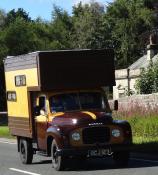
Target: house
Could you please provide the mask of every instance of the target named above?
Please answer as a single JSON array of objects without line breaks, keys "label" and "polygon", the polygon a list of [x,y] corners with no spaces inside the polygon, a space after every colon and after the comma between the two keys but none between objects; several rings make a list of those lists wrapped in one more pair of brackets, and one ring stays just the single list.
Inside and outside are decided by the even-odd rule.
[{"label": "house", "polygon": [[143,68],[147,68],[150,63],[151,59],[154,64],[158,59],[158,44],[156,44],[155,36],[150,35],[150,45],[147,46],[147,54],[143,56],[140,58],[126,69],[122,69],[118,70],[115,71],[116,82],[116,86],[113,87],[113,99],[118,99],[122,97],[128,96],[132,94],[136,94],[137,93],[135,88],[136,80],[138,80],[140,76],[142,67]]}]

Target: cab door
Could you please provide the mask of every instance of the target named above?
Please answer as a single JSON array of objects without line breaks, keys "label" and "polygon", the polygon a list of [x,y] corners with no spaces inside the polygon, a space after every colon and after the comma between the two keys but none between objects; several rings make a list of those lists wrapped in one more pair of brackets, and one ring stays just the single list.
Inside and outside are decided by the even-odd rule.
[{"label": "cab door", "polygon": [[38,148],[42,150],[46,150],[46,134],[48,123],[47,118],[48,120],[47,113],[46,97],[47,96],[43,95],[39,97],[38,96],[39,106],[38,104],[39,115],[37,115],[35,119],[36,127],[36,132],[37,140]]}]

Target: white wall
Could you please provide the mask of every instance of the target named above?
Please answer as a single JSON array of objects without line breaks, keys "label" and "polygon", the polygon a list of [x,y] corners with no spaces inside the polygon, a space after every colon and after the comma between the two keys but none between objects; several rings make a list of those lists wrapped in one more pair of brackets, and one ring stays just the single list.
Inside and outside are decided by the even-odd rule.
[{"label": "white wall", "polygon": [[[135,84],[136,84],[136,80],[139,78],[140,74],[140,69],[132,70],[124,69],[120,69],[122,70],[116,70],[115,73],[116,82],[116,86],[113,87],[113,99],[116,100],[114,99],[119,99],[119,98],[127,96],[128,92],[128,89],[134,93],[136,93]],[[129,70],[129,74],[128,72]],[[129,88],[128,86],[129,84]]]}]

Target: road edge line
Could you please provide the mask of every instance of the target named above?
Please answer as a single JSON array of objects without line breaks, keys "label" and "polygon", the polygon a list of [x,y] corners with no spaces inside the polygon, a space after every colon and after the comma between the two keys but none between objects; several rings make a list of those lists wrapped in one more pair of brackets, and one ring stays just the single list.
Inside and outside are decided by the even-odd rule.
[{"label": "road edge line", "polygon": [[39,174],[31,172],[18,169],[14,168],[9,168],[9,170],[19,172],[26,174],[33,175],[42,175],[40,174]]}]

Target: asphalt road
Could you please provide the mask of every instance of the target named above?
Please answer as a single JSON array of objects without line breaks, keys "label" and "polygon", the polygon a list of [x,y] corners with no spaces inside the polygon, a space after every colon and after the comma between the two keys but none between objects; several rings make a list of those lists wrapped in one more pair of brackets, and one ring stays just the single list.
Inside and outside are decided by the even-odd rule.
[{"label": "asphalt road", "polygon": [[34,162],[30,165],[24,165],[20,162],[19,155],[17,152],[16,143],[14,142],[9,141],[9,143],[6,141],[0,140],[0,175],[23,175],[27,174],[34,175],[83,175],[157,175],[158,173],[158,160],[152,160],[135,158],[131,158],[128,168],[120,169],[114,167],[113,162],[111,159],[93,159],[88,161],[82,166],[75,166],[72,168],[65,171],[60,172],[56,172],[52,167],[50,158],[42,157],[44,156],[35,155],[33,161]]}]

